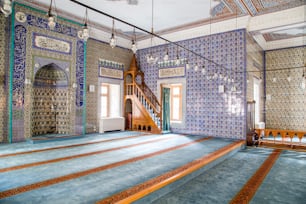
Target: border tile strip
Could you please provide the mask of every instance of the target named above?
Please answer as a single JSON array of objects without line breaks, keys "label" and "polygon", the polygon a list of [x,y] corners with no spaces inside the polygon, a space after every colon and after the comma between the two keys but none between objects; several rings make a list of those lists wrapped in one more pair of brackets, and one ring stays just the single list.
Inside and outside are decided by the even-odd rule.
[{"label": "border tile strip", "polygon": [[124,165],[134,162],[142,160],[162,154],[168,152],[176,150],[193,144],[202,142],[206,140],[212,139],[214,137],[206,137],[200,139],[183,144],[169,148],[158,151],[140,156],[109,164],[86,170],[54,178],[35,183],[15,188],[0,192],[0,199],[6,198],[33,190],[45,187],[64,182],[70,180],[96,173]]},{"label": "border tile strip", "polygon": [[177,135],[173,135],[173,136],[166,138],[161,138],[149,141],[142,142],[134,144],[123,146],[107,149],[101,150],[99,151],[89,152],[81,154],[73,155],[59,158],[48,160],[38,162],[28,163],[16,166],[9,167],[0,169],[0,173],[22,169],[26,168],[33,167],[41,165],[54,163],[63,161],[70,160],[83,157],[99,154],[102,154],[107,152],[114,151],[127,148],[135,147],[140,145],[152,143],[165,140],[168,140],[175,137],[180,137]]},{"label": "border tile strip", "polygon": [[97,202],[98,204],[121,203],[130,203],[139,199],[151,193],[160,189],[165,186],[170,184],[191,173],[199,169],[213,161],[221,157],[244,144],[245,144],[245,141],[236,141],[228,145],[219,149],[218,150],[193,161],[182,166],[157,177],[135,186],[128,189],[119,193],[104,199]]},{"label": "border tile strip", "polygon": [[0,158],[5,157],[15,156],[19,155],[35,153],[40,152],[55,150],[67,148],[83,146],[88,145],[102,143],[119,140],[129,139],[134,138],[141,136],[152,135],[148,133],[144,133],[144,134],[135,135],[126,137],[115,138],[113,139],[103,140],[91,142],[84,143],[78,144],[69,145],[56,147],[41,149],[34,150],[21,152],[5,154],[0,154]]},{"label": "border tile strip", "polygon": [[260,167],[247,182],[231,201],[230,203],[232,204],[236,204],[249,203],[253,197],[268,173],[273,166],[276,161],[279,157],[280,153],[281,155],[282,150],[278,149],[275,149]]}]

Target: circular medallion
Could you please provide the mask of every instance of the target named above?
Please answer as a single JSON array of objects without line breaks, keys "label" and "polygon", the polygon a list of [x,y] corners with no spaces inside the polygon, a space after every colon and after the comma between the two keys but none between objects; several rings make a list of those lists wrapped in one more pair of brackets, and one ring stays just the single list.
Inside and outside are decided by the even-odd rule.
[{"label": "circular medallion", "polygon": [[39,63],[35,63],[34,67],[35,66],[37,68],[41,67],[40,66],[40,64]]},{"label": "circular medallion", "polygon": [[26,22],[27,18],[26,19],[26,14],[22,12],[17,12],[15,15],[15,17],[17,21],[22,23]]}]

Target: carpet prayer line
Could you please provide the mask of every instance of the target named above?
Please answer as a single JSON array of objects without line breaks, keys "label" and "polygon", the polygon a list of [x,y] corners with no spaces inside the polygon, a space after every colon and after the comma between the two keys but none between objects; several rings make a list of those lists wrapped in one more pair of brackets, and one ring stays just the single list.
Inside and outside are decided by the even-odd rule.
[{"label": "carpet prayer line", "polygon": [[134,162],[146,159],[155,156],[168,152],[172,151],[198,143],[208,140],[212,139],[212,137],[206,137],[204,138],[198,139],[194,141],[189,142],[179,145],[161,150],[151,153],[136,157],[117,162],[116,162],[106,165],[101,166],[83,171],[78,172],[46,180],[38,182],[23,186],[18,187],[0,192],[0,199],[6,198],[33,190],[49,186],[67,181],[91,174],[107,170],[113,168],[128,164]]},{"label": "carpet prayer line", "polygon": [[282,151],[283,150],[277,149],[275,149],[270,155],[257,170],[253,175],[246,183],[231,201],[230,203],[233,204],[249,203],[252,199],[256,192],[275,163],[276,161],[279,157]]},{"label": "carpet prayer line", "polygon": [[221,157],[236,148],[244,144],[244,141],[236,141],[211,153],[193,161],[186,164],[171,171],[165,173],[157,177],[144,182],[138,185],[132,187],[121,192],[103,199],[97,202],[98,204],[121,203],[130,203],[139,199],[149,194],[154,191],[158,190],[167,185],[174,182],[183,177],[201,168],[216,159]]},{"label": "carpet prayer line", "polygon": [[80,154],[70,156],[62,157],[54,159],[37,162],[29,163],[21,165],[4,168],[0,169],[0,173],[2,173],[15,170],[32,167],[41,165],[54,163],[69,160],[94,155],[123,149],[128,148],[139,146],[144,144],[148,144],[165,140],[168,140],[174,137],[178,137],[176,136],[171,136],[173,137],[165,138],[161,138],[150,141],[147,141],[129,145],[118,147],[108,149],[97,151]]},{"label": "carpet prayer line", "polygon": [[102,143],[114,141],[129,139],[136,138],[142,136],[146,136],[151,134],[139,134],[141,135],[136,135],[125,137],[116,138],[104,140],[89,142],[77,144],[61,146],[49,148],[40,149],[27,151],[14,153],[4,154],[0,154],[0,158],[5,157],[15,156],[19,155],[35,153],[40,152],[55,150],[69,148],[84,146],[89,145]]}]

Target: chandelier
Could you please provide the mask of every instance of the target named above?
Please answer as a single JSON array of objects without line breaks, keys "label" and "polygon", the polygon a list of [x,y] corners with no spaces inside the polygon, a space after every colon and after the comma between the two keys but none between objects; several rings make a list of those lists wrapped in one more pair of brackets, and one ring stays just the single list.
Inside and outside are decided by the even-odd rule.
[{"label": "chandelier", "polygon": [[111,48],[117,47],[116,46],[115,31],[114,25],[115,27],[115,21],[113,17],[112,29],[112,33],[109,44],[110,44]]},{"label": "chandelier", "polygon": [[82,31],[82,35],[81,35],[83,40],[86,41],[88,40],[89,36],[89,30],[87,25],[88,21],[88,15],[87,8],[86,8],[84,20],[84,23]]},{"label": "chandelier", "polygon": [[133,33],[134,37],[133,35],[134,39],[133,37],[132,41],[131,49],[135,55],[137,51],[136,40],[135,26],[134,28]]},{"label": "chandelier", "polygon": [[[151,64],[155,64],[158,60],[158,57],[153,56],[152,49],[150,50],[150,54],[146,56],[147,63],[153,65]],[[154,24],[153,23],[153,18],[154,4],[154,0],[152,0],[152,17],[151,21],[152,25],[151,30],[151,49],[153,45],[154,30],[153,27]]]}]

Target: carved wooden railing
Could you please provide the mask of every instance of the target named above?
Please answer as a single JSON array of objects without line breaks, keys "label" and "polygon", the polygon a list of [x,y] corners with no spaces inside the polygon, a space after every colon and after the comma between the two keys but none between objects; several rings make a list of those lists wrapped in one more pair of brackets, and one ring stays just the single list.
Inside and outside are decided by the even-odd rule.
[{"label": "carved wooden railing", "polygon": [[[263,139],[267,138],[271,136],[273,137],[273,142],[276,143],[280,143],[289,144],[287,143],[293,144],[294,142],[293,143],[294,138],[298,139],[300,144],[302,144],[303,137],[305,137],[306,135],[306,131],[292,130],[271,129],[256,129],[257,134],[261,136],[264,136]],[[281,140],[276,140],[279,138],[281,138]],[[306,146],[306,143],[304,143],[305,144]]]},{"label": "carved wooden railing", "polygon": [[158,111],[162,109],[160,109],[161,106],[156,96],[155,95],[147,85],[145,84],[140,85],[140,86],[136,84],[136,86],[138,86],[142,90],[146,97],[151,103]]},{"label": "carved wooden railing", "polygon": [[147,111],[157,126],[157,127],[161,129],[161,120],[162,120],[161,116],[161,112],[162,108],[159,102],[154,94],[145,84],[141,85],[139,85],[135,83],[127,83],[126,86],[125,94],[130,96],[134,95]]}]

